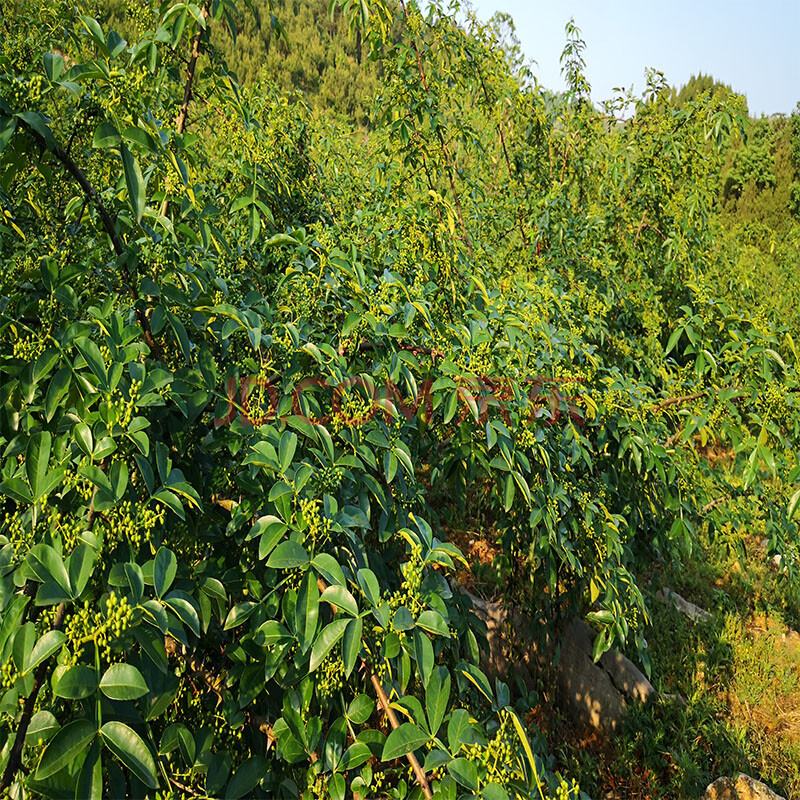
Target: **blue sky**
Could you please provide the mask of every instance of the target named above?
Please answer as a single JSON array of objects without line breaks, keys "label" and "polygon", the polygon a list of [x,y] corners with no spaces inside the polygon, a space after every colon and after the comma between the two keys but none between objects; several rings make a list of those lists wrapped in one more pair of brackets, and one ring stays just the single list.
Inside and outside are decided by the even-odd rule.
[{"label": "blue sky", "polygon": [[512,14],[525,55],[536,62],[533,71],[542,84],[553,89],[563,88],[558,60],[564,43],[564,24],[573,16],[586,42],[587,75],[595,102],[611,97],[615,86],[643,88],[645,67],[660,69],[670,84],[679,86],[699,71],[711,75],[747,96],[750,114],[790,113],[800,99],[800,0],[659,0],[478,0],[472,2],[478,17],[486,21],[497,10]]}]

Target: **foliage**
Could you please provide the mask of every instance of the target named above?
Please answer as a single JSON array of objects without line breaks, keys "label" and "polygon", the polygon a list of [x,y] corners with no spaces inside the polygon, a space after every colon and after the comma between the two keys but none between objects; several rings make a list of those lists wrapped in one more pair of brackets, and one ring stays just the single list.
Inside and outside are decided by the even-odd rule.
[{"label": "foliage", "polygon": [[464,557],[447,539],[443,520],[480,502],[504,551],[497,570],[506,596],[554,628],[569,615],[583,614],[599,629],[595,654],[628,641],[647,665],[647,610],[636,574],[656,557],[669,561],[691,551],[701,510],[731,482],[712,470],[697,484],[697,446],[722,438],[736,449],[736,475],[764,521],[770,552],[784,554],[789,581],[797,575],[797,367],[795,341],[785,328],[713,295],[715,177],[741,109],[710,96],[672,108],[657,74],[643,97],[618,99],[633,119],[619,126],[587,101],[579,32],[571,25],[563,62],[572,89],[559,99],[540,91],[501,39],[502,19],[486,27],[437,7],[345,2],[339,10],[381,67],[376,113],[367,133],[289,101],[281,91],[239,85],[215,44],[242,19],[231,0],[154,5],[123,35],[72,8],[45,6],[30,34],[4,38],[0,54],[0,199],[3,208],[0,319],[0,425],[4,522],[0,566],[3,786],[47,797],[203,793],[215,797],[475,797],[578,797],[579,788],[558,775],[529,716],[525,688],[490,682],[479,668],[484,632],[452,577]]}]

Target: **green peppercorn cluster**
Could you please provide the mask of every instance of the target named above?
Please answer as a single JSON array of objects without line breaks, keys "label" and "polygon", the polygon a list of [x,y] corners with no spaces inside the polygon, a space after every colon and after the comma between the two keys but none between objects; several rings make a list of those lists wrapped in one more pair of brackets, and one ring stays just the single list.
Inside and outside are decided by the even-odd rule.
[{"label": "green peppercorn cluster", "polygon": [[25,333],[18,335],[13,344],[13,354],[15,358],[27,361],[34,361],[45,350],[45,339],[39,335]]},{"label": "green peppercorn cluster", "polygon": [[560,778],[560,781],[553,800],[570,800],[571,797],[575,800],[580,796],[580,788],[578,783],[573,779],[569,784],[564,778]]},{"label": "green peppercorn cluster", "polygon": [[394,610],[402,606],[407,607],[414,618],[424,609],[424,604],[421,599],[420,594],[424,566],[422,558],[422,547],[418,545],[413,545],[411,551],[409,559],[400,566],[403,577],[403,581],[399,590],[393,593],[388,602],[390,609]]},{"label": "green peppercorn cluster", "polygon": [[333,409],[331,424],[334,432],[338,433],[349,427],[360,427],[373,417],[373,400],[356,391],[349,391],[341,395],[338,399],[338,407]]},{"label": "green peppercorn cluster", "polygon": [[779,423],[786,419],[788,407],[786,392],[777,382],[769,382],[763,391],[759,394],[755,404],[757,412],[764,422],[766,424],[774,421]]},{"label": "green peppercorn cluster", "polygon": [[4,514],[3,529],[13,548],[16,553],[22,555],[26,554],[35,541],[35,531],[32,526],[30,520],[26,522],[22,513],[18,510]]},{"label": "green peppercorn cluster", "polygon": [[325,467],[317,472],[314,477],[314,483],[320,492],[331,494],[335,493],[341,485],[344,475],[344,470],[339,467]]},{"label": "green peppercorn cluster", "polygon": [[501,723],[494,736],[484,745],[474,744],[464,746],[464,756],[485,768],[485,776],[480,777],[483,784],[494,783],[505,785],[510,782],[523,780],[523,770],[520,762],[522,747],[509,713],[503,709],[501,713]]},{"label": "green peppercorn cluster", "polygon": [[71,652],[71,663],[76,663],[85,644],[91,641],[95,643],[101,655],[107,662],[111,661],[112,649],[122,639],[129,628],[133,617],[133,611],[128,602],[127,597],[117,598],[116,593],[112,591],[107,598],[105,604],[105,613],[93,611],[88,601],[74,612],[65,626],[68,647]]},{"label": "green peppercorn cluster", "polygon": [[314,674],[317,701],[323,709],[338,693],[343,688],[345,681],[345,672],[342,658],[341,647],[337,644],[327,655]]},{"label": "green peppercorn cluster", "polygon": [[18,673],[12,659],[10,659],[4,663],[0,669],[0,691],[4,692],[9,689],[12,688],[18,676]]},{"label": "green peppercorn cluster", "polygon": [[73,469],[67,469],[64,476],[62,485],[65,492],[74,489],[80,499],[87,503],[90,501],[94,490],[94,486],[90,480],[79,473],[79,468],[89,463],[88,456],[82,459],[77,468]]},{"label": "green peppercorn cluster", "polygon": [[322,501],[318,499],[298,498],[297,503],[296,521],[305,532],[306,538],[316,545],[322,545],[330,539],[331,521],[320,512]]},{"label": "green peppercorn cluster", "polygon": [[109,546],[121,542],[126,542],[137,548],[151,541],[153,532],[164,524],[165,516],[165,511],[163,507],[142,506],[129,500],[124,500],[105,516],[100,526],[104,533],[106,541]]}]

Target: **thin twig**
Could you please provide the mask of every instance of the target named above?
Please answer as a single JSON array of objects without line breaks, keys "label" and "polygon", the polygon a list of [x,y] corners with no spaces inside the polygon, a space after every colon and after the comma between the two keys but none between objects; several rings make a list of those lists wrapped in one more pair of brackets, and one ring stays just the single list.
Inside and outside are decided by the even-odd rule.
[{"label": "thin twig", "polygon": [[[371,670],[370,675],[370,679],[375,690],[380,704],[388,718],[393,730],[399,728],[400,724],[393,710],[390,705],[388,698],[378,677]],[[434,797],[423,769],[413,752],[408,752],[406,757],[415,775],[416,780],[426,798],[430,799]]]}]

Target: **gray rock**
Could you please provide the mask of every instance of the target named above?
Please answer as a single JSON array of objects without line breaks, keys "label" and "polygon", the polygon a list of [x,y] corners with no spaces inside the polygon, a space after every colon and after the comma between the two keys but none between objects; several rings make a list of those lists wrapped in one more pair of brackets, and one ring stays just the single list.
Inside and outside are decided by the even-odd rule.
[{"label": "gray rock", "polygon": [[608,673],[601,667],[593,662],[591,657],[592,645],[591,629],[580,620],[574,620],[567,629],[561,645],[561,651],[557,669],[557,678],[559,693],[564,703],[578,719],[594,728],[615,731],[621,726],[625,702],[622,693],[617,689]]},{"label": "gray rock", "polygon": [[700,800],[787,800],[774,792],[764,784],[741,772],[736,778],[726,777],[721,777],[708,786]]},{"label": "gray rock", "polygon": [[599,663],[609,675],[616,688],[628,698],[640,702],[647,702],[655,697],[657,692],[645,675],[625,656],[613,649],[608,651],[600,658]]},{"label": "gray rock", "polygon": [[[592,659],[593,645],[597,633],[581,619],[573,619],[566,629],[560,641],[560,655],[554,668],[559,696],[566,710],[582,722],[594,728],[615,731],[621,724],[626,701],[644,702],[656,696],[657,692],[640,670],[626,657],[614,650],[608,652],[595,664]],[[482,600],[456,585],[454,589],[461,591],[469,597],[477,615],[486,624],[489,652],[483,654],[481,666],[490,676],[508,680],[510,669],[530,687],[534,684],[533,676],[543,668],[555,662],[555,642],[549,641],[538,649],[525,634],[531,629],[531,621],[518,612],[511,612],[501,603]]]},{"label": "gray rock", "polygon": [[665,587],[656,593],[656,598],[665,604],[672,603],[677,610],[694,621],[707,622],[713,617],[710,613],[691,602],[686,600],[680,595],[668,588]]}]

